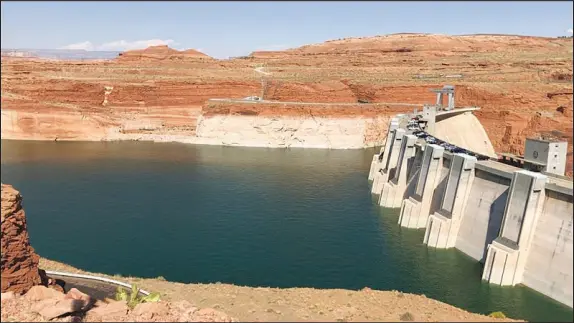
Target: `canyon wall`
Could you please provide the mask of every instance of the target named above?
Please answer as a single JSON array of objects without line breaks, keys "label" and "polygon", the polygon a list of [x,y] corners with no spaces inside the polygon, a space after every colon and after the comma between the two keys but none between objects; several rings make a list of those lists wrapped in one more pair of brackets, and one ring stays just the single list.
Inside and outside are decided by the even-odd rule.
[{"label": "canyon wall", "polygon": [[321,105],[272,103],[262,103],[209,101],[204,108],[197,127],[197,143],[224,145],[248,146],[261,147],[292,147],[346,149],[356,149],[381,145],[391,116],[400,111],[405,112],[412,111],[412,108],[393,108],[386,106],[363,106],[355,104],[348,105],[326,104]]},{"label": "canyon wall", "polygon": [[[237,100],[250,96],[260,96],[269,101],[307,103],[353,104],[358,107],[357,102],[386,103],[434,103],[437,97],[428,90],[448,84],[456,86],[456,106],[479,106],[476,116],[484,128],[496,152],[522,154],[525,138],[550,135],[568,141],[567,174],[572,174],[572,39],[494,35],[454,36],[419,34],[396,34],[392,35],[337,40],[276,52],[258,52],[236,59],[216,60],[194,50],[178,51],[162,46],[123,53],[118,59],[97,62],[2,58],[2,138],[45,140],[147,140],[238,144],[242,140],[258,145],[292,146],[296,145],[338,147],[329,142],[338,141],[344,134],[348,143],[339,147],[357,147],[361,137],[367,137],[374,117],[363,115],[364,108],[356,108],[346,116],[327,116],[318,123],[307,113],[292,119],[278,114],[271,119],[246,115],[229,117],[209,116],[208,100],[216,98]],[[236,138],[223,139],[216,136],[226,136],[241,123],[246,123]],[[377,117],[388,118],[393,114],[381,109]],[[198,137],[196,131],[198,119],[202,126]],[[309,130],[316,125],[320,129],[314,134]],[[374,141],[362,139],[367,147]],[[339,119],[340,129],[334,122]]]}]

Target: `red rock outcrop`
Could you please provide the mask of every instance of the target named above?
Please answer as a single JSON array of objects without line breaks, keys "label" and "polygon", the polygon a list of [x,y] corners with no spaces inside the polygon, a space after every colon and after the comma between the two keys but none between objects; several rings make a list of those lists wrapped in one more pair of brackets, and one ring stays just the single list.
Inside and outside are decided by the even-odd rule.
[{"label": "red rock outcrop", "polygon": [[162,60],[177,60],[200,59],[213,59],[205,54],[193,49],[191,49],[180,51],[170,48],[166,45],[160,45],[158,46],[153,46],[140,50],[132,50],[121,53],[117,59],[119,61],[129,61]]},{"label": "red rock outcrop", "polygon": [[1,184],[1,249],[2,253],[1,258],[1,290],[3,293],[9,291],[19,294],[26,293],[32,286],[42,284],[43,280],[42,273],[38,267],[39,257],[31,246],[29,240],[25,213],[22,207],[22,197],[18,191],[14,189],[11,185]]},{"label": "red rock outcrop", "polygon": [[103,300],[97,300],[73,287],[67,294],[42,286],[34,286],[23,297],[12,292],[2,293],[2,305],[1,318],[2,322],[7,321],[32,322],[115,322],[236,322],[237,320],[223,312],[210,308],[199,308],[186,301],[168,302],[163,301],[148,303],[144,302],[130,308],[125,301]]}]

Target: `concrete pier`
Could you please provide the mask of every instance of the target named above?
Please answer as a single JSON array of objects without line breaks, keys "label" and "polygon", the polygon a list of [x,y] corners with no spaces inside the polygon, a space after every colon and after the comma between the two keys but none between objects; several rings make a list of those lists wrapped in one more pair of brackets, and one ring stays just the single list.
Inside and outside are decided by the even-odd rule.
[{"label": "concrete pier", "polygon": [[428,245],[437,248],[454,248],[457,239],[462,217],[470,192],[474,178],[474,167],[477,160],[475,157],[464,154],[456,154],[453,157],[440,209],[429,217],[423,242]]},{"label": "concrete pier", "polygon": [[422,162],[413,195],[403,200],[398,222],[401,226],[409,228],[425,228],[430,211],[433,194],[438,184],[442,167],[444,148],[437,145],[430,144],[425,146]]},{"label": "concrete pier", "polygon": [[378,155],[377,154],[373,156],[373,161],[372,161],[368,179],[373,180],[376,172],[379,172],[383,165],[387,165],[386,164],[389,154],[387,153],[385,157],[385,151],[389,152],[392,143],[394,130],[398,129],[399,125],[399,119],[395,117],[391,119],[388,129],[387,134],[385,141],[385,145],[381,149]]},{"label": "concrete pier", "polygon": [[401,142],[401,148],[399,154],[396,170],[394,173],[394,177],[388,182],[383,184],[383,186],[379,201],[379,205],[386,207],[393,208],[400,207],[404,198],[404,194],[408,179],[409,169],[413,164],[416,151],[415,150],[415,144],[417,137],[413,135],[404,135]]},{"label": "concrete pier", "polygon": [[385,152],[383,155],[383,166],[380,171],[375,173],[371,192],[376,195],[380,195],[384,184],[388,182],[389,178],[393,178],[395,173],[398,161],[400,149],[401,149],[401,142],[406,131],[403,129],[399,128],[392,131],[392,140],[390,141],[388,149],[385,146]]},{"label": "concrete pier", "polygon": [[511,184],[510,190],[499,236],[489,245],[482,279],[495,284],[512,286],[521,282],[523,276],[534,229],[542,212],[544,197],[544,188],[547,180],[547,176],[525,170],[515,171]]}]

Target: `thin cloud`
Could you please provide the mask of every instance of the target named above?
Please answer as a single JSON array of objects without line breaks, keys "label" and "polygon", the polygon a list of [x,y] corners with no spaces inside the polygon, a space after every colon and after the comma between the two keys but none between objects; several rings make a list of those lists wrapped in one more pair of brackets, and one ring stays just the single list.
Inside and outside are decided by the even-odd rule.
[{"label": "thin cloud", "polygon": [[96,45],[89,41],[71,44],[61,47],[60,49],[80,50],[93,51],[122,51],[139,49],[143,49],[151,46],[166,45],[170,46],[170,47],[179,45],[180,44],[171,39],[164,40],[160,39],[151,39],[149,40],[143,40],[133,41],[119,40]]},{"label": "thin cloud", "polygon": [[88,41],[83,42],[77,43],[76,43],[64,46],[58,49],[78,50],[83,50],[90,51],[94,49],[94,47],[92,43]]}]

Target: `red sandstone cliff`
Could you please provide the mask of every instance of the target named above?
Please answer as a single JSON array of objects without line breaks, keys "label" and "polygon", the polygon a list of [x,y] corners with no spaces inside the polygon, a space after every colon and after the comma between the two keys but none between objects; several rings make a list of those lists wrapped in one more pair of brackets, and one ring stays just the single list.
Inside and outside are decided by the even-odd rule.
[{"label": "red sandstone cliff", "polygon": [[[269,100],[303,102],[357,103],[358,99],[379,102],[433,103],[436,97],[427,90],[447,84],[455,85],[457,106],[476,105],[482,108],[476,115],[484,126],[497,152],[522,153],[525,138],[554,132],[569,141],[568,172],[572,172],[572,39],[565,39],[501,35],[479,35],[457,36],[415,34],[397,34],[384,36],[343,39],[281,51],[254,53],[251,57],[223,60],[208,58],[203,54],[179,52],[164,46],[126,52],[116,60],[98,63],[86,62],[45,62],[29,60],[4,60],[2,66],[2,137],[17,139],[72,140],[100,140],[104,138],[119,138],[117,131],[156,138],[188,138],[196,136],[196,120],[201,119],[210,98],[241,98],[260,95],[263,74],[254,71],[257,66],[266,66],[264,98]],[[381,117],[387,117],[396,111],[381,106],[377,110]],[[272,113],[294,114],[297,109],[273,109]],[[251,110],[248,105],[243,104],[237,109]],[[331,117],[338,118],[338,112],[334,108]],[[361,116],[364,110],[356,109],[357,116]]]},{"label": "red sandstone cliff", "polygon": [[10,185],[1,184],[1,229],[2,235],[1,239],[2,243],[1,248],[2,253],[1,258],[1,289],[2,293],[9,291],[20,294],[24,293],[35,285],[42,284],[43,279],[40,271],[38,267],[39,257],[31,246],[29,240],[27,229],[26,218],[22,205],[22,198],[19,192]]}]

